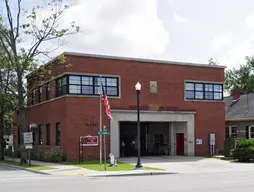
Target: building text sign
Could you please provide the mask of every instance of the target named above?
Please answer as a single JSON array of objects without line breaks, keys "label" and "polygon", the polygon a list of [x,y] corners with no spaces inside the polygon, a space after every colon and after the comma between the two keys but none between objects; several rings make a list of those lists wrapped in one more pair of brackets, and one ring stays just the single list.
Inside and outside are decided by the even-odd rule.
[{"label": "building text sign", "polygon": [[81,136],[80,139],[80,145],[83,146],[98,146],[98,137],[96,136]]},{"label": "building text sign", "polygon": [[33,133],[31,132],[24,132],[23,134],[24,144],[32,144],[33,142]]}]

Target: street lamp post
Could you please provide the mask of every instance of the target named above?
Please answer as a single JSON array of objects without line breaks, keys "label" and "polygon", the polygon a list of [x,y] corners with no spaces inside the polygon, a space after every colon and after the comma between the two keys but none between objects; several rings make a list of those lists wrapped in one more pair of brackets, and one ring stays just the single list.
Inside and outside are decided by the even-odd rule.
[{"label": "street lamp post", "polygon": [[140,106],[139,99],[140,95],[141,85],[138,81],[137,84],[135,86],[137,98],[137,135],[138,139],[137,137],[138,147],[138,158],[136,166],[136,168],[141,168],[143,167],[141,163],[140,156]]}]

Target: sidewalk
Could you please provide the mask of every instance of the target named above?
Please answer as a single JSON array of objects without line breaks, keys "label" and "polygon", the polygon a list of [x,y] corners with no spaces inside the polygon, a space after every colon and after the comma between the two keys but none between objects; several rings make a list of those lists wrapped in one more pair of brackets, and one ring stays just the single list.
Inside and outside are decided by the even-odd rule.
[{"label": "sidewalk", "polygon": [[[36,172],[44,174],[57,175],[79,176],[94,177],[106,177],[125,176],[152,175],[173,174],[175,173],[173,173],[165,171],[153,170],[141,170],[121,171],[97,171],[78,167],[69,165],[65,165],[61,164],[44,162],[32,160],[31,163],[32,165],[36,165],[49,167],[55,169],[47,170],[37,170]],[[5,157],[6,160],[12,161],[13,159],[9,157]],[[16,162],[20,162],[20,158],[15,158],[14,161]],[[25,168],[26,170],[34,172],[31,168]],[[14,167],[21,168],[17,166],[16,166]]]}]

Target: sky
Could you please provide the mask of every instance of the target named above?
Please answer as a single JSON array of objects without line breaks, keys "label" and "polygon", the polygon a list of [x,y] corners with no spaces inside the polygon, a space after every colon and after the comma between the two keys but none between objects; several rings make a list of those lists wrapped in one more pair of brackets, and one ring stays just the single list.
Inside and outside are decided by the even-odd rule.
[{"label": "sky", "polygon": [[[51,54],[54,56],[65,51],[123,56],[186,62],[202,63],[206,64],[211,57],[221,65],[226,65],[228,70],[245,63],[245,56],[249,56],[254,55],[254,0],[144,0],[73,0],[70,8],[63,19],[64,25],[73,20],[80,26],[81,30],[79,34],[65,38],[66,44]],[[36,4],[37,0],[25,0]]]}]

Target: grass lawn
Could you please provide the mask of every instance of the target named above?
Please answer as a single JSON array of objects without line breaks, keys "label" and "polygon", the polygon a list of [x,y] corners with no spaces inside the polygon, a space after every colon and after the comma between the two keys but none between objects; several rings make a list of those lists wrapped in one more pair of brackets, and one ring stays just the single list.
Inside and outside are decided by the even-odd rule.
[{"label": "grass lawn", "polygon": [[[75,166],[92,170],[99,171],[104,171],[104,161],[102,165],[99,164],[101,163],[97,160],[93,160],[95,161],[84,161],[84,162],[80,164],[77,162],[63,162],[62,164]],[[106,167],[107,171],[129,171],[135,169],[135,165],[127,164],[119,162],[117,162],[117,166],[111,167],[109,167],[109,161],[107,161]],[[162,169],[150,167],[144,167],[144,170],[164,170]]]},{"label": "grass lawn", "polygon": [[51,167],[46,166],[34,165],[33,164],[30,166],[27,164],[21,166],[19,162],[14,162],[11,160],[3,160],[5,161],[0,161],[0,162],[5,163],[11,165],[20,166],[25,168],[29,168],[35,170],[51,170],[56,169]]}]

